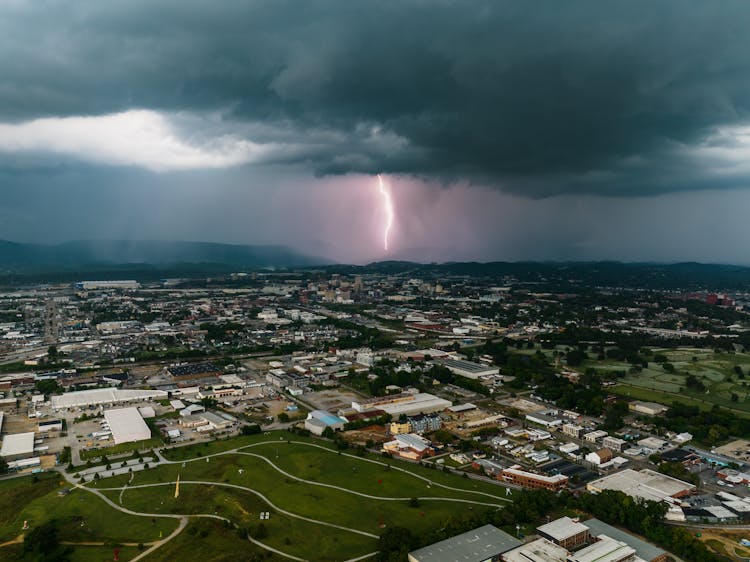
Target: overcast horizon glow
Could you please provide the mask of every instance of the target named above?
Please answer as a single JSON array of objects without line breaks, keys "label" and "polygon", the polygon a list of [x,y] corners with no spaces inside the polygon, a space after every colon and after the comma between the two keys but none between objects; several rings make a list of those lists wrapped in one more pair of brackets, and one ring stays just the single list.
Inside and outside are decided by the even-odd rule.
[{"label": "overcast horizon glow", "polygon": [[[377,259],[451,260],[600,259],[750,263],[744,241],[750,237],[750,124],[750,4],[736,0],[715,4],[675,0],[607,5],[596,1],[549,2],[540,10],[509,0],[427,3],[409,0],[394,5],[330,0],[227,2],[215,7],[190,0],[153,5],[142,0],[119,4],[51,1],[42,5],[28,1],[7,2],[0,25],[0,74],[0,239],[51,243],[80,238],[141,238],[287,245],[313,255],[357,264]],[[373,180],[382,172],[389,185],[378,184],[380,200],[373,206]]]}]

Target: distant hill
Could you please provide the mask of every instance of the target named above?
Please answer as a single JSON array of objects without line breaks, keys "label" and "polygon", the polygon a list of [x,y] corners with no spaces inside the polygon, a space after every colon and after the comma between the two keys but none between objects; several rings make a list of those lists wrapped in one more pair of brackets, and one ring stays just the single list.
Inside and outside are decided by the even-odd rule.
[{"label": "distant hill", "polygon": [[250,269],[304,267],[331,263],[327,260],[304,255],[284,246],[235,245],[199,242],[143,241],[121,240],[82,240],[53,245],[27,244],[0,240],[0,273],[30,273],[98,270],[138,266],[163,269],[178,266],[210,265],[209,269]]},{"label": "distant hill", "polygon": [[580,262],[456,262],[423,264],[405,261],[383,261],[361,266],[334,265],[326,267],[327,271],[350,274],[365,273],[431,275],[438,279],[448,276],[464,276],[470,278],[490,278],[498,282],[534,284],[538,291],[579,291],[583,288],[604,287],[613,287],[647,289],[704,290],[733,290],[750,291],[750,267],[734,265],[696,263],[692,262],[667,264],[663,263]]}]

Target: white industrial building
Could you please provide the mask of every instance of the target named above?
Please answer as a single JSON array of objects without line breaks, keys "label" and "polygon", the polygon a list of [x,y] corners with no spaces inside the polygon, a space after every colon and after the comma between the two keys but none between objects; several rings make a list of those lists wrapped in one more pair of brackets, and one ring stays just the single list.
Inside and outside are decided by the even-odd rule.
[{"label": "white industrial building", "polygon": [[476,379],[483,377],[499,375],[499,368],[469,361],[448,358],[434,360],[434,363],[441,365],[447,368],[453,373],[457,375],[472,379]]},{"label": "white industrial building", "polygon": [[53,409],[57,410],[66,408],[83,407],[103,405],[109,405],[119,403],[144,400],[163,399],[168,398],[168,393],[164,391],[154,390],[100,388],[102,389],[95,389],[71,392],[56,396],[51,396],[51,404]]},{"label": "white industrial building", "polygon": [[669,503],[676,503],[674,500],[690,494],[696,490],[696,486],[646,468],[638,472],[629,468],[621,471],[587,483],[588,491],[595,493],[605,490],[615,490],[620,491],[632,497],[653,501],[665,501]]},{"label": "white industrial building", "polygon": [[104,415],[105,419],[111,431],[115,444],[132,442],[150,439],[151,435],[150,429],[143,419],[136,407],[105,410]]},{"label": "white industrial building", "polygon": [[6,435],[3,439],[0,451],[0,457],[9,460],[15,460],[29,457],[33,455],[34,451],[34,432],[24,432],[26,433],[10,434]]},{"label": "white industrial building", "polygon": [[140,283],[135,280],[91,280],[87,281],[82,281],[75,283],[75,288],[81,290],[96,290],[119,289],[127,289],[131,290],[140,288]]}]

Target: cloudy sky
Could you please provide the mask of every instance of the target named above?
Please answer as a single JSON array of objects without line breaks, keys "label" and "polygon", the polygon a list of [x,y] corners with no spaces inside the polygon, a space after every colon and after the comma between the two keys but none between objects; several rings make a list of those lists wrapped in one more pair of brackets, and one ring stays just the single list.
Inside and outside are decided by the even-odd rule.
[{"label": "cloudy sky", "polygon": [[[750,263],[750,33],[750,2],[735,1],[509,2],[499,0],[287,1],[170,1],[84,2],[0,0],[0,239],[51,243],[82,238],[164,239],[288,245],[310,254],[356,263],[391,257],[427,260],[603,259]],[[375,176],[381,173],[390,192],[395,212],[387,253],[382,244],[387,213]]]}]

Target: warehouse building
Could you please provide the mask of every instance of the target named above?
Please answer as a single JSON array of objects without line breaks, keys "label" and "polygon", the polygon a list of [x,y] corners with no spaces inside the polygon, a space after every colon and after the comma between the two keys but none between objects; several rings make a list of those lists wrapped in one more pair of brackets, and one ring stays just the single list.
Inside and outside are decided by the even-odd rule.
[{"label": "warehouse building", "polygon": [[305,429],[316,435],[321,435],[327,428],[331,428],[334,431],[339,431],[343,430],[346,423],[346,420],[329,412],[322,410],[314,410],[309,413],[305,422]]},{"label": "warehouse building", "polygon": [[24,432],[26,433],[10,434],[6,435],[3,439],[0,451],[0,456],[7,461],[12,461],[29,458],[34,454],[34,432]]},{"label": "warehouse building", "polygon": [[646,415],[653,416],[664,414],[668,409],[668,407],[654,402],[634,401],[628,405],[630,411]]},{"label": "warehouse building", "polygon": [[600,535],[597,541],[590,545],[570,555],[568,559],[569,562],[630,562],[636,560],[636,553],[634,549],[624,542],[613,539],[605,535]]},{"label": "warehouse building", "polygon": [[396,418],[403,414],[409,416],[439,412],[444,410],[452,406],[452,402],[438,397],[428,393],[416,393],[407,392],[403,393],[361,400],[352,402],[352,407],[355,411],[360,412],[368,411],[374,409],[379,409],[389,414]]},{"label": "warehouse building", "polygon": [[606,476],[588,483],[587,487],[588,491],[595,493],[605,490],[618,490],[632,497],[653,501],[665,501],[669,503],[677,503],[673,500],[693,494],[697,488],[693,485],[649,469],[638,471],[626,469],[620,472]]},{"label": "warehouse building", "polygon": [[132,442],[144,440],[152,438],[150,429],[143,419],[137,408],[132,407],[130,408],[124,408],[108,410],[104,412],[105,419],[111,431],[113,439],[116,444]]},{"label": "warehouse building", "polygon": [[525,544],[502,555],[503,562],[567,562],[568,556],[568,550],[557,545],[544,538],[540,538]]},{"label": "warehouse building", "polygon": [[70,408],[106,405],[146,400],[165,399],[168,395],[166,391],[152,390],[128,389],[128,390],[108,388],[102,388],[64,393],[64,394],[51,397],[51,406],[55,410]]},{"label": "warehouse building", "polygon": [[457,375],[472,379],[477,379],[481,377],[494,376],[499,375],[499,368],[487,365],[464,360],[459,360],[450,358],[436,359],[433,363],[446,367],[453,373]]},{"label": "warehouse building", "polygon": [[647,562],[665,562],[669,553],[637,537],[619,529],[597,519],[590,519],[582,522],[589,530],[592,537],[597,537],[604,535],[613,539],[626,543],[634,549],[637,557]]},{"label": "warehouse building", "polygon": [[507,533],[491,525],[485,525],[454,537],[441,541],[409,553],[408,562],[494,562],[499,561],[502,554],[520,546],[521,542]]},{"label": "warehouse building", "polygon": [[562,420],[545,413],[536,413],[526,414],[525,419],[529,422],[549,428],[551,428],[562,425]]}]

